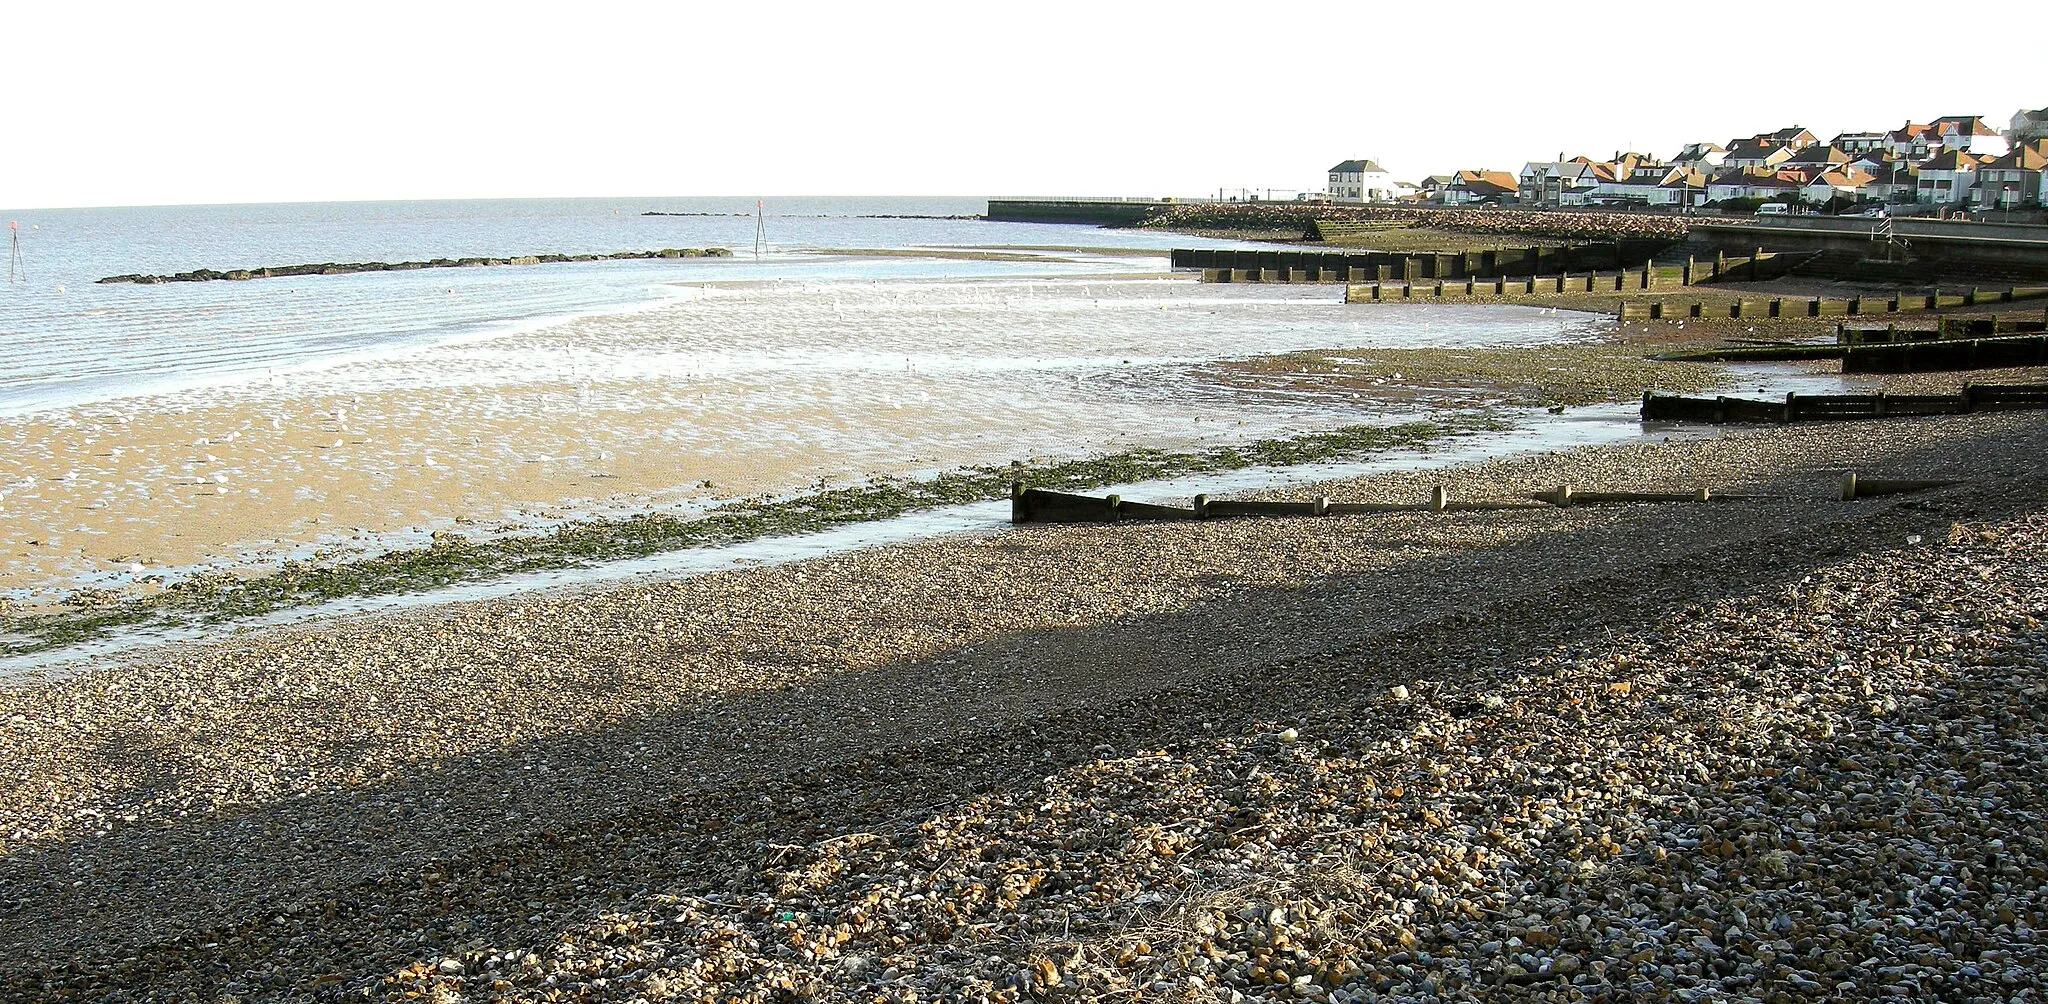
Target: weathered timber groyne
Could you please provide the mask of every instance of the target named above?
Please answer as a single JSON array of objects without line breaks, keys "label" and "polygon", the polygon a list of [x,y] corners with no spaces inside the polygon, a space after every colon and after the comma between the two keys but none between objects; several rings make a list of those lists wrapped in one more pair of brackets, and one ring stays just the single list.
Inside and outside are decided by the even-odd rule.
[{"label": "weathered timber groyne", "polygon": [[223,280],[236,280],[311,275],[326,275],[389,271],[405,271],[432,268],[475,267],[617,260],[672,259],[731,256],[729,249],[713,248],[671,248],[643,251],[628,251],[603,254],[543,254],[497,257],[440,258],[422,261],[301,264],[225,270],[202,269],[165,275],[129,274],[111,276],[96,280],[100,283],[150,284]]},{"label": "weathered timber groyne", "polygon": [[[1705,487],[1663,491],[1609,491],[1580,489],[1568,484],[1513,500],[1461,501],[1451,499],[1445,486],[1434,486],[1429,499],[1412,502],[1340,502],[1323,495],[1310,500],[1241,501],[1211,501],[1206,494],[1195,495],[1191,507],[1127,501],[1118,495],[1092,496],[1027,488],[1018,480],[1011,485],[1012,524],[1055,523],[1169,522],[1260,517],[1311,518],[1407,512],[1442,513],[1610,505],[1673,504],[1750,501],[1757,496],[1722,494]],[[1843,501],[1923,491],[1959,483],[1953,480],[1868,478],[1851,472],[1843,476],[1840,497]]]},{"label": "weathered timber groyne", "polygon": [[1672,421],[1717,424],[1784,424],[1809,421],[1834,421],[1972,413],[1987,411],[2048,409],[2048,384],[1965,384],[1956,395],[1928,395],[1879,393],[1855,395],[1804,395],[1789,391],[1782,401],[1730,397],[1694,398],[1645,392],[1640,415],[1644,421]]}]

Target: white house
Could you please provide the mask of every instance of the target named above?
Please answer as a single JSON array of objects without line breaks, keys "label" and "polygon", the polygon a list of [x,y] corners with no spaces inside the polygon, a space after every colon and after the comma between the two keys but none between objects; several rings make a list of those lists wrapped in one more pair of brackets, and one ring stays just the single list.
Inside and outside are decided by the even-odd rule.
[{"label": "white house", "polygon": [[1730,146],[1720,166],[1740,170],[1764,170],[1773,168],[1794,156],[1798,150],[1789,145],[1760,138],[1737,140]]},{"label": "white house", "polygon": [[1935,138],[1930,126],[1909,121],[1901,127],[1886,134],[1888,148],[1895,156],[1916,162],[1926,159],[1933,152],[1932,148]]},{"label": "white house", "polygon": [[2006,138],[1977,116],[1953,116],[1935,119],[1929,126],[1943,150],[1964,152],[1980,157],[1995,157],[2004,155],[2009,149]]},{"label": "white house", "polygon": [[1888,145],[1887,133],[1881,132],[1859,132],[1838,134],[1828,145],[1851,154],[1863,154],[1886,149]]},{"label": "white house", "polygon": [[1666,205],[1696,207],[1706,202],[1708,198],[1708,176],[1696,167],[1680,166],[1670,168],[1650,194],[1649,201],[1651,205]]},{"label": "white house", "polygon": [[1860,198],[1873,178],[1868,174],[1853,167],[1845,166],[1823,171],[1801,188],[1800,196],[1803,201],[1814,204],[1822,204],[1838,198],[1854,200]]},{"label": "white house", "polygon": [[1377,202],[1392,201],[1397,195],[1395,185],[1390,175],[1372,160],[1359,159],[1344,161],[1329,169],[1328,193],[1334,202]]},{"label": "white house", "polygon": [[1959,150],[1949,150],[1922,164],[1919,170],[1916,201],[1929,204],[1948,205],[1961,203],[1968,198],[1975,181],[1975,173],[1980,161],[1969,153]]}]

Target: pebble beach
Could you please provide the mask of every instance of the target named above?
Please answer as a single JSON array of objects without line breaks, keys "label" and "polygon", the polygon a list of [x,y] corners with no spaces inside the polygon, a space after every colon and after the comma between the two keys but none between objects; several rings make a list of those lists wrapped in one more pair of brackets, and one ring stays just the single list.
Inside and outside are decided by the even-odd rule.
[{"label": "pebble beach", "polygon": [[[789,565],[446,606],[236,634],[0,693],[0,999],[124,1001],[472,1001],[1581,1000],[2040,999],[2047,848],[2041,791],[2048,480],[2038,467],[2048,428],[2035,413],[1746,430],[1529,455],[1318,486],[1343,500],[1516,499],[1563,484],[1614,489],[1713,489],[1722,501],[1180,524],[1028,527],[863,550]],[[1835,479],[1847,471],[1959,482],[1932,492],[1839,502]]]}]

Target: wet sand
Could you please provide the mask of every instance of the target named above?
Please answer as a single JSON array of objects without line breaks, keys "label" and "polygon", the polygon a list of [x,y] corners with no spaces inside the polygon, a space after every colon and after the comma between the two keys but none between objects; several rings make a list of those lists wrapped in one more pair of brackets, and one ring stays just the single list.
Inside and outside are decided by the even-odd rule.
[{"label": "wet sand", "polygon": [[[1079,457],[1145,444],[1171,448],[1414,413],[1412,403],[1300,398],[1258,400],[1197,371],[1199,363],[1257,346],[1444,337],[1416,316],[1368,321],[1317,291],[1220,291],[1187,284],[1096,279],[1054,282],[763,284],[707,290],[701,299],[620,316],[584,319],[526,333],[184,393],[114,401],[0,422],[0,590],[28,591],[31,602],[78,584],[146,592],[198,566],[255,572],[289,558],[329,557],[417,543],[434,531],[495,534],[576,518],[668,509],[1037,456]],[[1451,338],[1475,323],[1482,336],[1528,342],[1567,334],[1532,313],[1496,321],[1465,312],[1443,314]],[[1255,339],[1232,335],[1263,324]]]}]

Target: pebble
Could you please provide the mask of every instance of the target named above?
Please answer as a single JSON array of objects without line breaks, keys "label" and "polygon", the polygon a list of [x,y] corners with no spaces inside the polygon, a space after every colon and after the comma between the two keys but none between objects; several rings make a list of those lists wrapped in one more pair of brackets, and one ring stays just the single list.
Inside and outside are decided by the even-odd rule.
[{"label": "pebble", "polygon": [[[1623,506],[1382,519],[1043,528],[909,545],[792,566],[238,635],[217,644],[1,692],[0,998],[31,1000],[1120,1001],[1165,994],[1220,1000],[1789,999],[1897,994],[1931,999],[2032,999],[2048,987],[2038,932],[2048,925],[2048,534],[2039,417],[2003,415],[1907,424],[1775,429],[1659,448],[1629,446],[1480,465],[1447,476],[1472,485],[1605,484],[1657,457],[1660,477],[1769,485],[1790,498],[1674,509]],[[1979,481],[1935,496],[1824,506],[1827,469],[1856,444],[1919,474],[1970,467]],[[1351,488],[1393,494],[1418,483],[1391,474]]]}]

